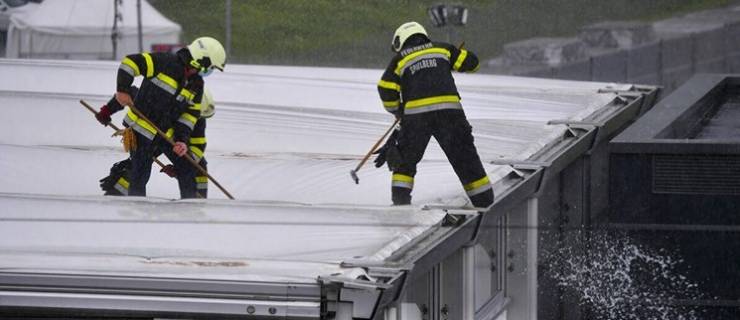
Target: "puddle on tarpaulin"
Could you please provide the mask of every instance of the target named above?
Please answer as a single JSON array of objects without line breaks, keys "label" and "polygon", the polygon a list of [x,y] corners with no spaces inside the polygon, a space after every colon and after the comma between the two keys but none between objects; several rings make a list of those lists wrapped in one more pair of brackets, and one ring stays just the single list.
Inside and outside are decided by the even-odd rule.
[{"label": "puddle on tarpaulin", "polygon": [[590,319],[600,319],[641,320],[645,319],[664,320],[695,320],[704,319],[702,310],[695,307],[680,305],[681,300],[707,299],[706,295],[702,294],[698,284],[689,279],[686,274],[687,267],[678,253],[661,248],[654,248],[647,244],[642,244],[629,237],[625,232],[600,230],[574,230],[566,232],[566,238],[570,245],[560,242],[545,253],[543,261],[547,265],[548,273],[564,291],[576,297]]}]

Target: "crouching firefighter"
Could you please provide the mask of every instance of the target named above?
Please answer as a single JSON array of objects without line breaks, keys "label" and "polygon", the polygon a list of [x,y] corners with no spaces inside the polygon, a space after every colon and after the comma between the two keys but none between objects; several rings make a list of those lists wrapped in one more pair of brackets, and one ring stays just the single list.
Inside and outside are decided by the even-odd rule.
[{"label": "crouching firefighter", "polygon": [[[196,191],[193,185],[196,171],[183,156],[189,151],[188,143],[196,123],[200,117],[204,83],[203,78],[216,69],[224,71],[226,56],[223,46],[215,39],[208,37],[201,37],[176,53],[144,53],[129,55],[123,59],[118,70],[116,100],[120,106],[134,106],[147,118],[153,122],[151,124],[130,109],[123,120],[133,131],[137,147],[130,151],[130,167],[128,171],[128,194],[132,196],[146,196],[146,185],[150,177],[153,157],[161,152],[173,161],[174,169],[177,173],[178,181],[182,198],[196,198]],[[103,106],[99,112],[99,121],[107,125],[110,121],[110,115],[120,110],[109,106]],[[172,128],[172,137],[175,142],[171,148],[162,137],[158,136],[153,125],[160,129]],[[141,87],[134,101],[129,90],[136,76],[144,76]]]},{"label": "crouching firefighter", "polygon": [[432,136],[437,140],[461,182],[466,193],[475,207],[488,207],[494,202],[494,195],[492,186],[481,162],[475,146],[471,127],[465,115],[451,71],[466,72],[476,72],[479,66],[478,58],[471,52],[447,43],[431,42],[423,26],[415,22],[409,22],[402,25],[396,30],[391,43],[392,50],[396,53],[378,83],[378,90],[385,109],[400,119],[400,130],[395,131],[379,151],[376,160],[376,167],[380,167],[387,160],[392,173],[392,200],[394,205],[410,204],[417,167]]},{"label": "crouching firefighter", "polygon": [[[205,132],[206,128],[206,120],[214,115],[215,111],[215,107],[212,96],[208,89],[204,89],[204,93],[202,103],[201,116],[195,125],[190,138],[188,147],[190,155],[196,160],[203,169],[207,170],[207,162],[204,156],[205,149],[207,144]],[[129,195],[129,184],[127,176],[131,163],[131,159],[126,159],[116,163],[111,167],[109,175],[100,180],[100,186],[105,195]],[[188,183],[178,183],[181,188],[184,186],[190,190],[195,189],[197,198],[207,198],[208,190],[208,180],[207,176],[203,175],[192,166],[189,168],[194,171],[194,178]],[[174,178],[180,177],[173,165],[170,164],[163,167],[160,171]],[[106,105],[108,109],[112,106],[117,107],[117,102],[114,96]],[[133,148],[128,141],[124,133],[124,149]],[[168,135],[172,135],[173,129],[167,131]],[[187,193],[188,191],[181,190],[181,193]],[[189,173],[182,176],[191,176]]]}]

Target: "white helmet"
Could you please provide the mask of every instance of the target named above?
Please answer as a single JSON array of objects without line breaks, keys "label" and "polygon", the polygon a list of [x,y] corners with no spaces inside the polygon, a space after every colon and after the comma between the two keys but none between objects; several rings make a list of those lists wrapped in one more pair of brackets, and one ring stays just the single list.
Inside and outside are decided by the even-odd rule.
[{"label": "white helmet", "polygon": [[214,68],[223,71],[225,67],[226,59],[226,53],[224,48],[218,40],[210,37],[201,37],[196,39],[189,45],[187,47],[193,59],[190,63],[193,67],[197,68],[201,73],[208,73],[214,69]]},{"label": "white helmet", "polygon": [[209,118],[213,116],[215,112],[215,107],[212,95],[208,89],[204,89],[203,95],[201,103],[201,117],[205,118]]},{"label": "white helmet", "polygon": [[428,37],[427,32],[421,24],[412,21],[402,24],[395,32],[392,41],[392,51],[399,52],[403,46],[403,45],[408,38],[415,34],[421,34]]}]

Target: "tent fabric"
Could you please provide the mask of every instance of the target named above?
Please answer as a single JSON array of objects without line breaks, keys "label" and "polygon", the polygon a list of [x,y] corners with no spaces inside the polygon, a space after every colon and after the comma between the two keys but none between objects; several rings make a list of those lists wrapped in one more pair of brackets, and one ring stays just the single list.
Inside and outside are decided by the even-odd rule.
[{"label": "tent fabric", "polygon": [[[377,96],[376,84],[383,70],[294,67],[227,65],[226,71],[207,77],[207,86],[214,95],[218,112],[208,123],[208,152],[209,171],[238,199],[261,201],[285,201],[315,204],[389,205],[391,173],[385,168],[375,169],[369,161],[360,172],[360,184],[356,185],[348,174],[393,121],[393,117],[384,110]],[[17,148],[10,150],[0,145],[0,170],[11,172],[44,171],[50,168],[40,162],[29,164],[25,157],[40,158],[33,154],[45,153],[59,163],[85,163],[85,170],[56,170],[54,175],[42,175],[33,179],[10,175],[0,178],[0,191],[76,195],[101,193],[96,181],[107,173],[111,164],[124,158],[118,140],[109,138],[108,128],[103,128],[75,101],[82,98],[97,107],[106,102],[115,90],[115,74],[119,64],[112,62],[19,60],[0,60],[0,72],[14,76],[0,79],[0,103],[7,106],[6,115],[9,119],[45,119],[32,127],[21,121],[9,122],[0,128],[0,143],[37,146],[65,146],[60,148]],[[567,128],[563,125],[548,125],[549,120],[580,120],[608,106],[617,96],[612,92],[600,92],[613,84],[497,76],[478,74],[456,74],[455,79],[462,96],[465,112],[473,127],[477,148],[491,181],[496,182],[511,172],[511,167],[493,164],[494,160],[523,160],[562,137]],[[421,163],[414,189],[414,204],[465,205],[467,197],[440,147],[432,140]],[[148,196],[178,197],[177,188],[172,188],[172,178],[153,176],[148,185]],[[224,198],[213,186],[208,195],[213,198]],[[66,188],[58,188],[58,181],[70,181]],[[113,117],[119,124],[123,111]],[[91,152],[70,152],[69,147]],[[37,126],[45,128],[43,134],[38,134]],[[74,133],[68,124],[74,124]]]},{"label": "tent fabric", "polygon": [[[111,59],[114,55],[111,37],[115,12],[114,1],[88,0],[56,0],[43,2],[34,9],[16,13],[11,16],[7,35],[6,58],[48,58],[71,59]],[[153,44],[179,44],[181,27],[163,16],[146,1],[141,1],[143,45],[143,51],[148,51]],[[119,13],[123,19],[118,22],[119,41],[115,55],[116,60],[128,54],[138,52],[137,0],[123,0],[119,8]]]},{"label": "tent fabric", "polygon": [[[466,206],[467,196],[438,145],[432,140],[419,167],[412,206],[390,207],[390,172],[385,168],[375,169],[370,161],[358,173],[361,183],[355,184],[348,174],[393,121],[378,99],[376,85],[384,70],[234,65],[207,78],[207,85],[214,95],[217,113],[208,122],[208,170],[238,200],[230,201],[211,183],[208,200],[168,200],[178,196],[177,181],[154,170],[147,186],[148,198],[102,197],[97,180],[108,174],[111,164],[128,157],[108,128],[102,127],[78,102],[80,98],[99,108],[114,92],[117,63],[109,61],[60,61],[0,59],[0,72],[14,77],[0,77],[0,105],[7,120],[0,128],[0,252],[0,269],[13,272],[84,274],[204,279],[314,283],[320,275],[356,279],[359,269],[341,263],[362,261],[377,265],[428,234],[445,216],[440,209],[424,210],[425,205]],[[510,77],[478,74],[455,74],[455,79],[474,132],[476,144],[497,196],[502,197],[507,186],[503,180],[514,169],[490,162],[502,159],[524,160],[562,138],[567,126],[549,123],[550,119],[579,121],[610,108],[619,84]],[[113,115],[117,125],[124,112]]]}]

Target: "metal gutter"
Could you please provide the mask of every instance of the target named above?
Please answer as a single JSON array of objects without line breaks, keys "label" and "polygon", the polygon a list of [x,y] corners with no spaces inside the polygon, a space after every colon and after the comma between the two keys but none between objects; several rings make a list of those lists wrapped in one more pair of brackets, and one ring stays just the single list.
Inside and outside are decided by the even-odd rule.
[{"label": "metal gutter", "polygon": [[88,313],[104,313],[113,312],[131,314],[151,313],[164,314],[221,315],[251,315],[289,319],[318,319],[320,311],[321,291],[319,284],[314,285],[283,283],[246,282],[186,279],[148,278],[110,276],[92,276],[1,272],[0,277],[0,309],[13,308],[21,310],[25,308],[45,308],[63,313],[84,311]]}]

